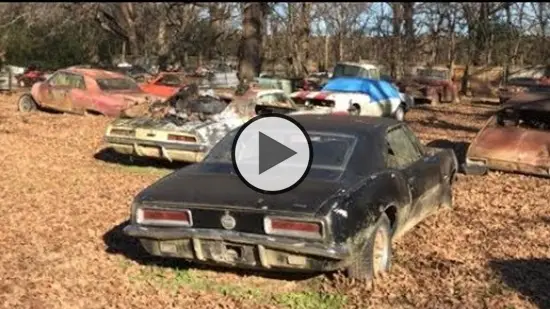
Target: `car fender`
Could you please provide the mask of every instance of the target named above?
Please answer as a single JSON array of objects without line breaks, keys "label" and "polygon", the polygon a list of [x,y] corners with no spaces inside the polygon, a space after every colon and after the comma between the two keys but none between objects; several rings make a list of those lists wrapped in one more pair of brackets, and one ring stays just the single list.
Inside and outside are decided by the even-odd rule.
[{"label": "car fender", "polygon": [[[333,233],[334,240],[338,243],[353,241],[364,234],[389,207],[395,207],[396,211],[391,219],[393,226],[397,227],[402,226],[409,213],[412,199],[410,191],[404,176],[399,171],[393,170],[385,170],[363,179],[343,194],[342,195],[338,205],[326,205],[335,207],[329,211],[331,229]],[[348,216],[342,216],[343,212]]]},{"label": "car fender", "polygon": [[30,94],[35,101],[39,106],[42,105],[42,101],[43,97],[42,98],[43,93],[45,90],[43,86],[44,86],[44,82],[39,82],[32,85],[30,92]]}]

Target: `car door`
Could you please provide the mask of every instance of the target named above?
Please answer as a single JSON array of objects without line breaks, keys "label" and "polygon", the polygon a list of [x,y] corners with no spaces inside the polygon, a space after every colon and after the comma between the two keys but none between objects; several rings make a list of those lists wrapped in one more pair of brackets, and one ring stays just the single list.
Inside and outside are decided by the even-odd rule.
[{"label": "car door", "polygon": [[389,168],[393,168],[402,172],[406,179],[411,193],[413,202],[410,212],[409,217],[413,218],[431,207],[436,200],[436,196],[433,191],[437,188],[436,186],[439,182],[439,160],[437,156],[425,155],[422,147],[419,142],[410,130],[404,125],[399,125],[387,131],[386,140],[388,149],[387,158],[387,164]]},{"label": "car door", "polygon": [[68,97],[70,89],[70,77],[68,73],[64,72],[57,72],[44,84],[45,90],[43,99],[41,103],[45,106],[54,109],[64,111],[72,111],[72,106],[70,100]]},{"label": "car door", "polygon": [[70,74],[69,79],[69,94],[68,94],[71,105],[72,110],[79,113],[83,113],[87,110],[93,110],[93,102],[92,97],[89,92],[86,85],[85,79],[82,75],[76,74]]}]

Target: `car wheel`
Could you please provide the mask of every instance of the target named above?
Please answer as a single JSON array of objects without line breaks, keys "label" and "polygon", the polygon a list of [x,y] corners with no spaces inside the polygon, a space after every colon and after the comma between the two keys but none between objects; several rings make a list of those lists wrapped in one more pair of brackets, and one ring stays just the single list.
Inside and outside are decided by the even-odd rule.
[{"label": "car wheel", "polygon": [[443,192],[441,206],[448,209],[453,209],[453,200],[452,187],[453,179],[455,176],[455,172],[452,172],[449,177],[449,178],[448,182],[443,183]]},{"label": "car wheel", "polygon": [[405,111],[403,105],[400,105],[397,109],[394,114],[395,119],[399,121],[404,121],[405,113]]},{"label": "car wheel", "polygon": [[21,112],[30,112],[36,109],[37,109],[37,105],[31,95],[26,94],[26,95],[21,96],[18,102],[18,110]]},{"label": "car wheel", "polygon": [[348,277],[360,279],[372,280],[390,269],[392,255],[391,238],[392,234],[390,220],[384,212],[379,218],[375,225],[374,230],[371,235],[354,256],[350,265],[347,270]]},{"label": "car wheel", "polygon": [[356,104],[354,104],[350,107],[349,111],[348,109],[350,115],[359,116],[361,111],[360,107]]},{"label": "car wheel", "polygon": [[431,99],[430,104],[434,106],[439,105],[441,102],[441,95],[439,94],[437,94]]}]

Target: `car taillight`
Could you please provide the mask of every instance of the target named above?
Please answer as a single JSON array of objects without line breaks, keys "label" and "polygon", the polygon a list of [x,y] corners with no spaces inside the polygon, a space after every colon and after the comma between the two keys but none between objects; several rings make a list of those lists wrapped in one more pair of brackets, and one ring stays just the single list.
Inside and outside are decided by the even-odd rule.
[{"label": "car taillight", "polygon": [[266,233],[269,234],[299,237],[308,238],[315,238],[319,239],[323,237],[323,231],[321,222],[302,221],[286,219],[265,217],[264,222],[264,228]]},{"label": "car taillight", "polygon": [[145,208],[141,208],[137,210],[137,223],[145,225],[170,226],[192,226],[192,218],[191,211],[187,210],[171,210],[165,209]]},{"label": "car taillight", "polygon": [[168,136],[168,140],[186,142],[196,143],[196,139],[195,137],[183,135],[169,134]]},{"label": "car taillight", "polygon": [[134,136],[135,132],[134,130],[124,129],[111,129],[110,132],[111,135],[126,136]]}]

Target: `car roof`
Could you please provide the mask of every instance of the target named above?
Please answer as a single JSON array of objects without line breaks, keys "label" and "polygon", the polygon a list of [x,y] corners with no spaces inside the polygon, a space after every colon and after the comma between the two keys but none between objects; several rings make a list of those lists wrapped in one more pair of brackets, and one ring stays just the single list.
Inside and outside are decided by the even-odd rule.
[{"label": "car roof", "polygon": [[340,64],[340,65],[355,66],[360,67],[366,69],[378,69],[378,68],[375,64],[367,63],[349,62],[345,62],[338,62],[337,65]]},{"label": "car roof", "polygon": [[381,117],[360,116],[344,115],[332,115],[328,114],[324,115],[312,114],[300,114],[296,115],[288,115],[296,120],[307,129],[305,130],[335,132],[352,135],[373,134],[384,134],[390,128],[400,124],[400,122],[391,118]]},{"label": "car roof", "polygon": [[69,73],[78,74],[92,78],[96,79],[107,78],[127,78],[125,75],[115,72],[104,70],[99,69],[81,68],[69,68],[60,70],[58,70]]}]

